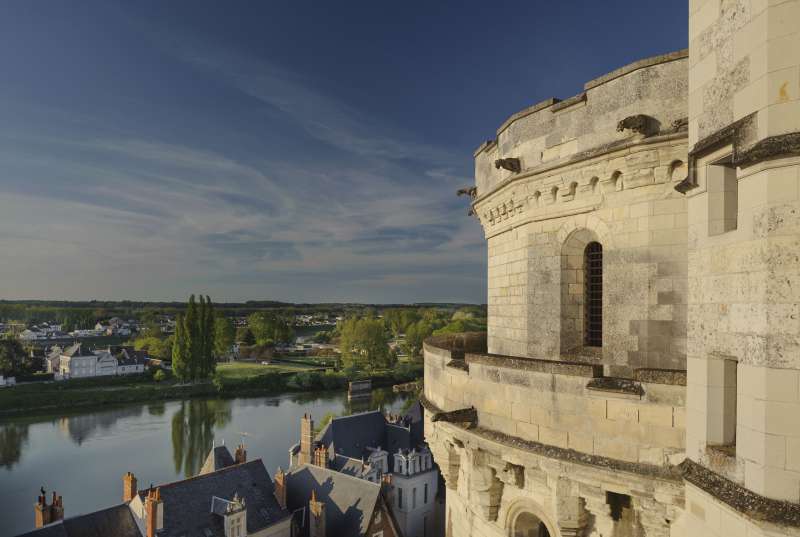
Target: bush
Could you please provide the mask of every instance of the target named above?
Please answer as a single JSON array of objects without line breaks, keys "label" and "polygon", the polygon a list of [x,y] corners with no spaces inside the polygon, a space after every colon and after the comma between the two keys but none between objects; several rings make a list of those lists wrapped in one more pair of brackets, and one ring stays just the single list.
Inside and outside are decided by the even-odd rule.
[{"label": "bush", "polygon": [[161,382],[167,379],[167,376],[163,369],[159,369],[154,373],[153,378],[156,382]]}]

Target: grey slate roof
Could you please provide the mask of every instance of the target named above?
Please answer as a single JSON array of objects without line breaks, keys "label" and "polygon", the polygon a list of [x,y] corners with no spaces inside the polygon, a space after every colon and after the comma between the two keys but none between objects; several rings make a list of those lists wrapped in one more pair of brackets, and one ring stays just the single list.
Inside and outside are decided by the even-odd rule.
[{"label": "grey slate roof", "polygon": [[225,468],[234,464],[234,459],[226,446],[215,446],[209,453],[199,473],[201,475],[213,472]]},{"label": "grey slate roof", "polygon": [[329,447],[333,444],[334,454],[360,460],[364,457],[368,457],[370,453],[367,449],[380,447],[391,453],[395,453],[399,449],[411,449],[411,435],[408,429],[388,424],[383,414],[378,410],[334,418],[319,434],[316,439]]},{"label": "grey slate roof", "polygon": [[116,506],[83,515],[67,518],[60,522],[48,525],[32,532],[27,533],[19,537],[141,537],[133,516],[127,504],[121,504]]},{"label": "grey slate roof", "polygon": [[[287,473],[287,503],[290,510],[306,507],[313,491],[318,501],[325,501],[327,535],[338,537],[356,537],[366,535],[371,520],[380,496],[380,485],[328,469],[312,465],[300,465]],[[307,534],[307,522],[304,526],[303,536]]]},{"label": "grey slate roof", "polygon": [[[211,512],[213,496],[231,500],[237,494],[246,501],[247,512],[247,533],[252,534],[290,516],[288,512],[280,507],[274,495],[274,485],[261,460],[256,459],[249,462],[230,466],[209,474],[205,474],[159,487],[164,507],[164,530],[159,537],[207,537],[206,528],[216,537],[224,537],[222,518]],[[144,495],[147,491],[140,491],[140,495]]]},{"label": "grey slate roof", "polygon": [[82,352],[82,343],[75,343],[66,349],[63,354],[70,357],[77,356],[92,356],[92,353],[88,353]]}]

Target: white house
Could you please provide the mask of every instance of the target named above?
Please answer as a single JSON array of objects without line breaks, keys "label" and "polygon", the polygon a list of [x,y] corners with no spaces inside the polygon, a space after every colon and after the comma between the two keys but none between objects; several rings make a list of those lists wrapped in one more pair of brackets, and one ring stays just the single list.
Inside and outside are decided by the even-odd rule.
[{"label": "white house", "polygon": [[116,375],[117,365],[117,360],[108,351],[103,350],[91,352],[82,350],[82,343],[76,343],[62,352],[59,358],[59,374],[62,379],[77,378],[81,378],[110,375]]},{"label": "white house", "polygon": [[149,357],[146,351],[140,350],[135,350],[129,347],[123,347],[122,351],[117,356],[118,365],[117,368],[117,374],[121,375],[143,373],[147,367],[149,362]]},{"label": "white house", "polygon": [[64,351],[62,347],[58,345],[53,345],[48,353],[45,358],[45,368],[48,373],[59,373],[59,364],[61,355]]}]

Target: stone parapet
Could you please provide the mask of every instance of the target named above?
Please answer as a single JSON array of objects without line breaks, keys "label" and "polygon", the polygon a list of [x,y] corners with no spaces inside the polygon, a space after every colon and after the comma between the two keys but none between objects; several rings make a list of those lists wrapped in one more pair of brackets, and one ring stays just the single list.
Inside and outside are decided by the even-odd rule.
[{"label": "stone parapet", "polygon": [[[667,468],[683,461],[685,437],[685,387],[674,381],[682,372],[643,373],[640,377],[649,381],[603,378],[603,368],[595,364],[532,359],[477,353],[465,353],[466,369],[448,367],[453,360],[453,350],[437,347],[437,339],[425,341],[425,398],[443,413],[475,408],[478,427],[530,442],[598,457]],[[635,386],[634,390],[619,389],[622,384]],[[659,383],[653,380],[666,380],[671,382]]]}]

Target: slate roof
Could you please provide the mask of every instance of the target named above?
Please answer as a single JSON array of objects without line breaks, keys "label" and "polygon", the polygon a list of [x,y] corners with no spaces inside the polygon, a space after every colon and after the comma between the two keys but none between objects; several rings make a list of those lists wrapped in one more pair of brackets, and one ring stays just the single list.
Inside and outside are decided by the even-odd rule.
[{"label": "slate roof", "polygon": [[71,357],[76,356],[94,356],[90,353],[82,353],[81,351],[82,343],[76,343],[64,350],[63,355]]},{"label": "slate roof", "polygon": [[[289,512],[280,507],[274,495],[274,485],[261,460],[256,459],[245,463],[229,466],[215,472],[160,486],[160,492],[164,507],[164,530],[159,537],[208,537],[207,530],[215,537],[224,537],[223,519],[211,511],[213,496],[231,500],[236,493],[246,501],[247,521],[247,534],[253,534],[289,516]],[[140,496],[144,497],[147,491],[140,491]]]},{"label": "slate roof", "polygon": [[139,365],[146,365],[149,359],[146,351],[142,350],[135,350],[130,347],[123,347],[121,352],[117,356],[120,365],[126,366]]},{"label": "slate roof", "polygon": [[[313,490],[318,501],[324,501],[326,506],[326,535],[340,537],[354,537],[366,535],[371,520],[380,496],[380,485],[328,469],[312,465],[302,465],[287,472],[287,503],[290,511],[307,506]],[[307,535],[307,522],[303,529],[303,535]]]},{"label": "slate roof", "polygon": [[213,472],[233,465],[235,462],[229,450],[224,446],[215,446],[209,453],[199,473],[201,475]]},{"label": "slate roof", "polygon": [[334,418],[318,435],[316,440],[329,447],[332,445],[335,454],[358,460],[368,457],[371,452],[366,449],[380,447],[390,453],[396,453],[398,449],[411,449],[411,434],[407,428],[388,424],[383,414],[378,410]]},{"label": "slate roof", "polygon": [[355,459],[336,454],[330,465],[331,469],[352,476],[361,477],[364,475],[365,465],[361,459]]},{"label": "slate roof", "polygon": [[67,518],[62,521],[43,527],[18,537],[106,537],[110,536],[119,537],[141,537],[134,518],[127,504],[121,504],[116,506],[83,515]]}]

